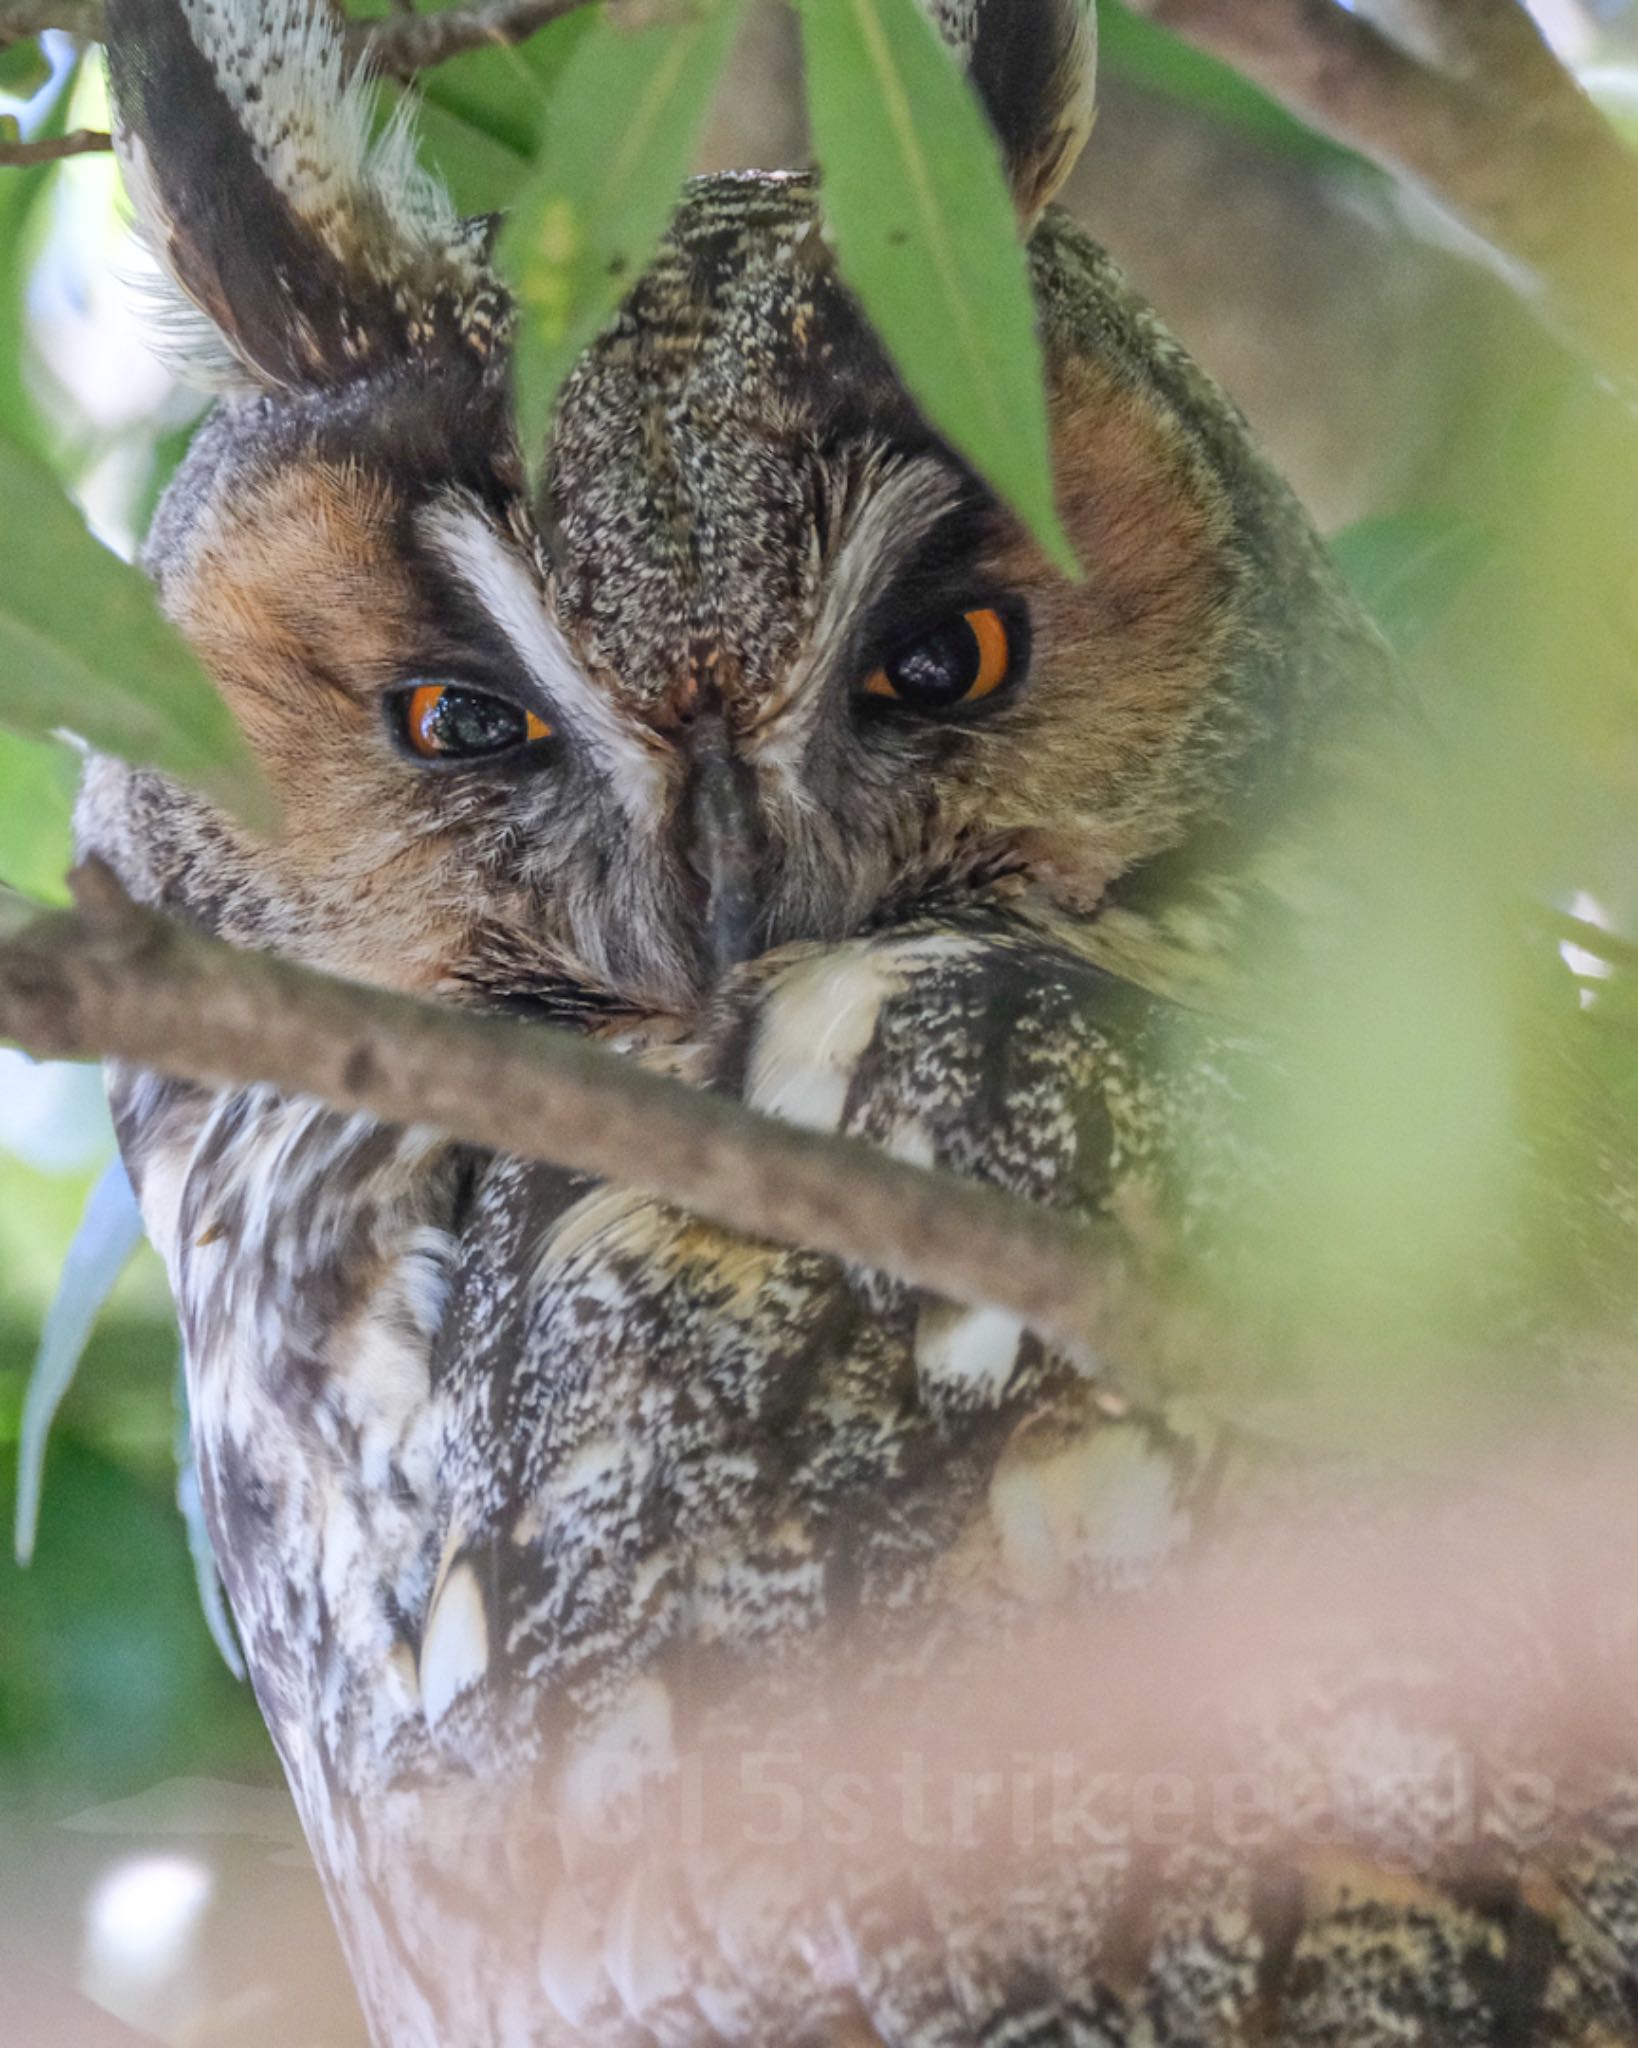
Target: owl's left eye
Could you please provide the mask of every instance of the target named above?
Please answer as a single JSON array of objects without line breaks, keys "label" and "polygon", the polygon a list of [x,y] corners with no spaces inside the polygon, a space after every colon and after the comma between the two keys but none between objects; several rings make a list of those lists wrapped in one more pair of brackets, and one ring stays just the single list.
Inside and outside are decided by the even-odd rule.
[{"label": "owl's left eye", "polygon": [[539,717],[503,699],[475,690],[451,684],[417,682],[398,692],[394,704],[402,738],[411,751],[426,759],[476,758],[506,752],[549,737],[552,729]]},{"label": "owl's left eye", "polygon": [[957,614],[903,644],[866,678],[863,687],[867,696],[891,700],[924,715],[946,715],[992,697],[1023,671],[1027,630],[1016,607],[976,607]]}]

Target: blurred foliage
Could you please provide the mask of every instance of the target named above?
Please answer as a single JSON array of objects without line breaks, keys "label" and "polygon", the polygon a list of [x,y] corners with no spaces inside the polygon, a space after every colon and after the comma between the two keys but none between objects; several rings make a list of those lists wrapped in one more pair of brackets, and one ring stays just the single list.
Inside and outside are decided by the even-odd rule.
[{"label": "blurred foliage", "polygon": [[1485,530],[1470,519],[1425,509],[1364,519],[1337,536],[1332,548],[1355,594],[1382,629],[1402,659],[1413,656],[1484,561],[1491,545]]},{"label": "blurred foliage", "polygon": [[[1489,462],[1450,477],[1450,509],[1374,521],[1339,538],[1337,555],[1404,660],[1404,702],[1361,760],[1347,800],[1317,832],[1307,872],[1303,958],[1294,978],[1269,977],[1270,1021],[1284,1050],[1284,1086],[1250,1116],[1276,1174],[1243,1205],[1239,1226],[1257,1254],[1233,1276],[1260,1311],[1279,1310],[1299,1372],[1271,1390],[1306,1403],[1305,1430],[1384,1431],[1426,1443],[1439,1422],[1460,1433],[1501,1404],[1561,1409],[1566,1393],[1638,1394],[1634,1230],[1638,1223],[1638,957],[1619,935],[1638,915],[1638,578],[1638,422],[1567,364],[1520,398],[1521,431],[1501,489]],[[1574,905],[1583,921],[1575,948],[1551,907]]]},{"label": "blurred foliage", "polygon": [[[45,447],[49,434],[25,386],[31,352],[26,313],[28,284],[48,202],[58,174],[57,166],[44,165],[8,171],[0,181],[0,432],[21,445],[38,450]],[[71,67],[57,80],[44,81],[33,102],[37,132],[45,138],[62,132],[73,79]],[[38,56],[38,44],[13,45],[13,51],[32,49]],[[18,90],[0,82],[0,94]]]},{"label": "blurred foliage", "polygon": [[[250,1694],[231,1677],[201,1624],[194,1577],[174,1512],[170,1433],[152,1431],[153,1420],[168,1412],[175,1334],[165,1326],[112,1321],[93,1352],[87,1384],[106,1390],[69,1413],[54,1435],[37,1559],[28,1571],[0,1568],[0,1636],[8,1650],[0,1665],[0,1811],[65,1814],[175,1775],[267,1776],[270,1749]],[[11,1400],[26,1364],[35,1333],[13,1325],[0,1328],[0,1398]],[[10,1459],[0,1475],[0,1515],[12,1516]]]},{"label": "blurred foliage", "polygon": [[29,38],[13,44],[0,52],[0,93],[26,100],[39,91],[51,77],[51,66],[37,38]]},{"label": "blurred foliage", "polygon": [[0,440],[0,546],[7,568],[0,594],[0,664],[7,678],[0,718],[10,728],[41,738],[68,724],[92,744],[136,762],[162,767],[252,814],[260,805],[259,783],[237,729],[194,655],[156,608],[151,588],[136,570],[88,537],[79,515],[46,464],[17,443]]},{"label": "blurred foliage", "polygon": [[[175,1509],[174,1418],[175,1328],[159,1263],[146,1251],[121,1284],[52,1436],[36,1559],[28,1571],[0,1564],[0,1813],[62,1814],[181,1773],[267,1774],[270,1752],[251,1698],[228,1674],[202,1625],[187,1545]],[[55,1103],[51,1132],[57,1157],[35,1167],[0,1149],[0,1517],[9,1529],[15,1505],[15,1465],[24,1390],[44,1317],[90,1174],[63,1168],[63,1153],[94,1146],[99,1162],[111,1144],[92,1092],[76,1089]],[[0,1073],[0,1094],[13,1103],[23,1094],[19,1072]],[[0,1138],[38,1152],[13,1119]]]}]

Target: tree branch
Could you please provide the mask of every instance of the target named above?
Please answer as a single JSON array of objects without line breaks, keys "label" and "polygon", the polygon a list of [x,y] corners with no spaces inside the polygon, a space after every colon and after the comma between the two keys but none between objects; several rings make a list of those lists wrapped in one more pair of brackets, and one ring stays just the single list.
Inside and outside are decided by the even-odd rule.
[{"label": "tree branch", "polygon": [[1582,98],[1527,7],[1521,0],[1394,0],[1399,13],[1417,26],[1439,52],[1446,68],[1486,92],[1503,85],[1512,99],[1538,98],[1544,106],[1561,105],[1566,98]]},{"label": "tree branch", "polygon": [[1135,0],[1142,12],[1244,73],[1312,126],[1417,184],[1491,246],[1525,270],[1549,325],[1629,395],[1638,394],[1638,155],[1630,152],[1552,55],[1517,0],[1415,0],[1414,12],[1443,56],[1438,64],[1423,62],[1336,0]]},{"label": "tree branch", "polygon": [[101,40],[103,28],[102,0],[0,0],[0,49],[48,30],[57,30],[89,40]]},{"label": "tree branch", "polygon": [[27,167],[82,155],[109,151],[112,147],[112,137],[104,131],[77,130],[61,136],[28,142],[0,142],[0,166]]},{"label": "tree branch", "polygon": [[267,1083],[396,1124],[428,1125],[485,1148],[537,1158],[641,1188],[735,1231],[845,1258],[965,1304],[1001,1306],[1049,1340],[1098,1347],[1119,1310],[1109,1238],[1070,1219],[948,1175],[908,1166],[859,1141],[799,1130],[647,1070],[597,1044],[550,1028],[451,1008],[339,980],[266,954],[237,950],[132,903],[105,866],[76,871],[77,910],[40,916],[0,903],[0,1033],[40,1056],[115,1056],[177,1078],[211,1084]]},{"label": "tree branch", "polygon": [[[378,71],[403,79],[466,51],[491,44],[516,45],[556,20],[588,4],[591,0],[479,0],[435,14],[396,12],[383,19],[349,21],[346,45],[355,62],[368,58]],[[0,48],[53,28],[89,40],[100,40],[103,32],[102,0],[0,0]]]},{"label": "tree branch", "polygon": [[491,45],[514,46],[548,25],[588,4],[590,0],[487,0],[487,4],[475,4],[430,14],[396,13],[384,21],[352,22],[347,30],[347,45],[355,60],[368,60],[376,71],[402,80],[471,49]]}]

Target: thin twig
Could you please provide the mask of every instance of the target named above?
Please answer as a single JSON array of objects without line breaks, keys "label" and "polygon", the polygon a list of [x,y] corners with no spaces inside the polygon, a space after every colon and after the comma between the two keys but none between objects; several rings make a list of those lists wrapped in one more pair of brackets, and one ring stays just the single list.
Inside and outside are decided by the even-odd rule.
[{"label": "thin twig", "polygon": [[1244,73],[1311,125],[1418,185],[1495,249],[1525,271],[1547,322],[1625,391],[1638,394],[1638,156],[1626,148],[1509,0],[1424,0],[1419,12],[1438,47],[1458,60],[1454,71],[1423,62],[1336,0],[1136,0],[1144,13]]},{"label": "thin twig", "polygon": [[367,59],[376,71],[403,80],[469,50],[489,45],[511,46],[523,42],[544,27],[588,4],[590,0],[490,0],[486,3],[457,7],[433,14],[395,14],[384,20],[351,23],[346,40],[354,59]]},{"label": "thin twig", "polygon": [[26,142],[0,142],[0,166],[27,167],[87,154],[107,152],[112,148],[112,137],[104,131],[76,130],[61,136]]},{"label": "thin twig", "polygon": [[103,32],[103,14],[101,0],[0,0],[0,49],[52,29],[91,40],[100,40]]},{"label": "thin twig", "polygon": [[[588,4],[591,0],[478,0],[437,14],[395,13],[384,19],[350,22],[347,32],[348,49],[355,60],[367,57],[377,70],[403,79],[469,50],[490,44],[515,45],[529,38],[540,29]],[[54,28],[89,40],[101,40],[104,22],[100,0],[0,0],[0,48]]]},{"label": "thin twig", "polygon": [[546,1027],[459,1010],[341,981],[266,954],[240,951],[132,903],[105,867],[77,871],[77,910],[20,920],[15,906],[0,905],[0,1034],[41,1055],[76,1058],[111,1055],[181,1079],[216,1084],[266,1083],[396,1124],[427,1125],[479,1146],[550,1161],[646,1190],[737,1232],[843,1257],[965,1304],[1003,1307],[1046,1338],[1095,1348],[1118,1311],[1112,1248],[1106,1237],[1068,1218],[947,1175],[908,1166],[859,1141],[800,1130],[643,1069],[600,1045]]},{"label": "thin twig", "polygon": [[1398,0],[1398,10],[1415,22],[1441,54],[1445,67],[1487,93],[1501,89],[1515,102],[1532,96],[1550,105],[1579,94],[1523,0]]}]

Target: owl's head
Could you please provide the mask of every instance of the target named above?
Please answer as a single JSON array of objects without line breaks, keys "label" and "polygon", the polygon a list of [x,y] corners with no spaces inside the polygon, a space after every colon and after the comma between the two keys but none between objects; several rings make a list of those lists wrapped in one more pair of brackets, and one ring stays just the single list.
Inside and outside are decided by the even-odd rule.
[{"label": "owl's head", "polygon": [[715,177],[689,187],[656,262],[562,391],[540,490],[529,489],[507,406],[507,298],[488,261],[489,224],[465,222],[419,169],[402,122],[373,141],[366,91],[348,82],[329,13],[296,0],[109,0],[108,33],[120,152],[142,225],[188,305],[193,348],[227,389],[161,507],[147,553],[167,607],[205,659],[282,800],[283,831],[265,843],[158,777],[98,764],[82,809],[85,835],[139,890],[235,936],[385,984],[562,1009],[603,1003],[686,1008],[727,966],[756,952],[1000,889],[1090,912],[1255,837],[1301,764],[1316,711],[1369,644],[1301,513],[1253,452],[1240,419],[1134,299],[1100,250],[1046,205],[1090,124],[1092,36],[1086,0],[932,0],[992,115],[1025,223],[1046,355],[1060,508],[1086,577],[1068,582],[919,414],[834,269],[815,183],[801,174]]}]

